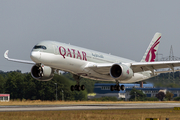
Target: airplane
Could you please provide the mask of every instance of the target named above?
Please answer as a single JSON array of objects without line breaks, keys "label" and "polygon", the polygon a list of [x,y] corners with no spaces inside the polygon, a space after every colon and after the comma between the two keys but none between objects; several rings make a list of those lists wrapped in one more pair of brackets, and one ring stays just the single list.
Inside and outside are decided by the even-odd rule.
[{"label": "airplane", "polygon": [[30,54],[31,61],[22,60],[9,58],[8,55],[9,49],[4,54],[5,58],[10,61],[29,64],[33,65],[31,69],[31,74],[34,79],[41,81],[48,81],[52,79],[54,75],[54,73],[60,71],[58,70],[69,72],[73,74],[73,77],[76,81],[76,85],[71,85],[71,91],[78,90],[76,91],[84,90],[85,86],[80,84],[80,77],[88,78],[96,80],[105,81],[112,81],[116,82],[116,85],[111,85],[110,88],[111,91],[117,90],[118,91],[125,89],[124,85],[119,85],[119,83],[131,83],[141,81],[156,76],[160,73],[170,72],[168,71],[164,71],[158,72],[157,69],[166,68],[170,68],[173,72],[177,71],[173,68],[179,66],[180,66],[180,61],[160,61],[156,62],[155,60],[158,48],[160,42],[161,34],[157,32],[152,39],[141,61],[137,62],[132,60],[96,51],[59,42],[51,41],[43,41],[35,45],[32,50]]}]

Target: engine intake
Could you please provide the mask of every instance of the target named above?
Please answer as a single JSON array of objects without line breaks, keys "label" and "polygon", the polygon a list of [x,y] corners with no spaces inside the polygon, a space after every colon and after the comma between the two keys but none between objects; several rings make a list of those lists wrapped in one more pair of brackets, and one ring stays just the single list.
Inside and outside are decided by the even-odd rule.
[{"label": "engine intake", "polygon": [[116,64],[112,65],[112,66],[110,70],[110,73],[111,77],[112,77],[117,80],[128,80],[132,78],[133,74],[133,72],[131,68],[126,65],[122,64]]},{"label": "engine intake", "polygon": [[54,75],[52,68],[47,66],[41,65],[34,65],[31,70],[31,74],[34,79],[41,81],[48,81],[52,79]]}]

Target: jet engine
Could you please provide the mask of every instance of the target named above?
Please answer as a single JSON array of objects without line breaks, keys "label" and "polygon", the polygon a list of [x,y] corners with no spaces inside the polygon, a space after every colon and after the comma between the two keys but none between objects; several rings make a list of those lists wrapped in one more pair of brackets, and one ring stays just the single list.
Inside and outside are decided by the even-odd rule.
[{"label": "jet engine", "polygon": [[41,65],[34,65],[31,70],[31,74],[34,79],[41,81],[48,81],[52,79],[54,75],[52,68],[47,66]]},{"label": "jet engine", "polygon": [[133,74],[133,72],[131,68],[124,64],[116,64],[112,65],[112,66],[110,70],[110,73],[111,77],[112,77],[117,80],[128,80],[132,78]]}]

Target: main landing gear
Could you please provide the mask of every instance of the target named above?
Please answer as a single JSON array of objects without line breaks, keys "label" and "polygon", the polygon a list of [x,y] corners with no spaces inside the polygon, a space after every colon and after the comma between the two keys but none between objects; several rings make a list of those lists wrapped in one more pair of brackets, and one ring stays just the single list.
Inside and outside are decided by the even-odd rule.
[{"label": "main landing gear", "polygon": [[123,85],[120,86],[118,80],[116,80],[116,85],[111,85],[110,90],[113,91],[115,90],[120,91],[120,90],[124,91],[125,90],[125,86]]},{"label": "main landing gear", "polygon": [[85,90],[85,86],[83,85],[80,86],[79,81],[80,83],[80,76],[76,75],[73,75],[73,77],[76,81],[76,85],[74,86],[73,84],[71,87],[71,91],[78,90],[76,91]]}]

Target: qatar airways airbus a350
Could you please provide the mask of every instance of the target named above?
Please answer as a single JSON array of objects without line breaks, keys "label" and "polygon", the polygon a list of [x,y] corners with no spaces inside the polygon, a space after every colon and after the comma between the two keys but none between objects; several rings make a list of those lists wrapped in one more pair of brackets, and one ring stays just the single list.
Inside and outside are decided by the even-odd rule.
[{"label": "qatar airways airbus a350", "polygon": [[[131,83],[141,81],[149,78],[158,75],[157,69],[166,68],[170,68],[173,72],[175,71],[174,67],[180,66],[180,61],[167,61],[155,62],[155,59],[158,48],[160,41],[161,35],[160,33],[156,33],[153,38],[142,59],[139,63],[128,59],[111,55],[79,47],[68,44],[52,41],[43,41],[34,46],[31,52],[30,56],[33,61],[28,61],[8,58],[8,49],[4,54],[4,56],[7,60],[17,62],[29,64],[33,64],[31,71],[32,77],[38,80],[43,81],[47,81],[52,79],[54,75],[54,72],[59,70],[68,72],[72,73],[74,78],[78,84],[70,86],[72,91],[76,90],[80,91],[85,89],[85,85],[80,85],[80,77],[88,78],[96,80],[105,81],[115,81],[116,85],[110,87],[111,91],[116,90],[121,91],[119,90],[124,90],[124,85],[119,86],[119,83]],[[169,71],[161,71],[161,73],[167,72]]]}]

